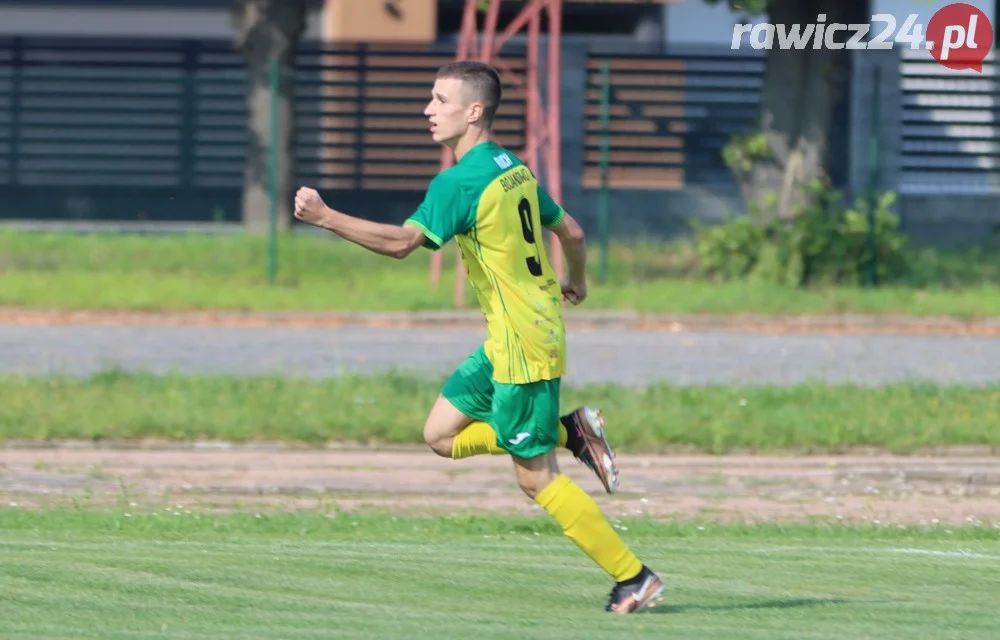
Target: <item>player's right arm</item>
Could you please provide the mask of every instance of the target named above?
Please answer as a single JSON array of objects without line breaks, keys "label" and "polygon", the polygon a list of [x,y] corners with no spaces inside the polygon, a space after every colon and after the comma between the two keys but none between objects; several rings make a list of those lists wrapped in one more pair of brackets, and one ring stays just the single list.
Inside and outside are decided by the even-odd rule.
[{"label": "player's right arm", "polygon": [[567,271],[566,281],[562,283],[562,292],[571,303],[579,305],[587,296],[586,275],[586,256],[585,233],[576,220],[554,201],[543,188],[539,187],[538,194],[541,223],[553,231],[558,238],[566,259]]}]

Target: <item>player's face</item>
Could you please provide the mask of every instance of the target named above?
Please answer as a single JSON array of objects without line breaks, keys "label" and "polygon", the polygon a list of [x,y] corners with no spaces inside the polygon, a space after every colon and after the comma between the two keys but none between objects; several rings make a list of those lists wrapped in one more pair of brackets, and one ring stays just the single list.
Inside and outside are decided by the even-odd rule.
[{"label": "player's face", "polygon": [[430,130],[434,141],[441,144],[449,144],[461,138],[468,130],[470,123],[476,120],[476,109],[481,107],[476,103],[470,103],[462,81],[455,78],[440,78],[435,81],[432,91],[432,97],[424,111],[424,115],[428,117]]}]

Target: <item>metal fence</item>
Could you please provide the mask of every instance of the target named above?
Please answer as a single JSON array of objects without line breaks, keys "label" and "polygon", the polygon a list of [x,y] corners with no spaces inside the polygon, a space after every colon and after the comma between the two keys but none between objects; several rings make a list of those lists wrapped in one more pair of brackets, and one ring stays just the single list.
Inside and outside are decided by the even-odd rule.
[{"label": "metal fence", "polygon": [[610,125],[608,133],[609,161],[608,183],[612,189],[678,190],[688,184],[707,185],[730,182],[731,178],[720,154],[733,134],[755,127],[764,65],[764,58],[721,51],[718,55],[589,55],[587,66],[585,157],[582,181],[586,188],[598,187],[601,140],[600,100],[601,96],[601,64],[607,63],[609,70]]},{"label": "metal fence", "polygon": [[[228,41],[121,40],[14,38],[0,41],[0,217],[177,220],[238,219],[247,139],[247,71]],[[588,189],[599,185],[602,142],[600,67],[610,66],[609,186],[614,190],[665,191],[732,184],[720,153],[731,135],[755,126],[764,58],[721,50],[679,55],[586,54],[584,74],[563,74],[563,181]],[[437,67],[453,58],[450,46],[302,46],[296,63],[297,169],[299,181],[364,198],[374,206],[390,201],[412,207],[440,165],[440,150],[430,139],[422,111],[429,97],[429,81]],[[981,74],[950,72],[921,54],[902,50],[898,74],[886,76],[884,82],[899,83],[902,105],[890,115],[898,139],[898,187],[903,193],[1000,194],[997,63],[991,54]],[[519,152],[524,146],[525,90],[508,83],[497,126],[500,142]],[[514,70],[524,69],[524,51],[509,45],[503,57]]]},{"label": "metal fence", "polygon": [[[4,216],[16,209],[44,216],[41,205],[57,194],[64,196],[70,217],[121,217],[202,219],[235,216],[243,178],[246,144],[248,74],[242,60],[226,42],[180,41],[121,41],[0,39],[0,186],[4,191]],[[447,53],[426,49],[357,46],[338,48],[305,48],[298,54],[296,80],[297,139],[295,147],[298,178],[325,188],[379,192],[423,189],[440,166],[440,150],[430,139],[422,111],[429,97],[428,78],[440,64],[452,59]],[[509,87],[511,95],[497,119],[501,141],[517,149],[523,146],[523,97]],[[515,57],[507,62],[516,69],[520,65]]]},{"label": "metal fence", "polygon": [[[0,216],[151,219],[236,219],[247,140],[247,71],[229,42],[13,38],[0,41],[0,183],[5,203]],[[429,96],[428,81],[438,66],[454,58],[448,46],[302,46],[296,62],[297,168],[299,180],[328,189],[372,194],[421,192],[440,166],[440,149],[430,140],[422,112]],[[584,140],[578,158],[564,153],[568,167],[581,166],[583,172],[563,171],[566,179],[597,186],[600,139],[596,69],[606,59],[612,68],[611,188],[675,190],[692,182],[709,183],[725,172],[718,154],[728,135],[752,124],[761,70],[761,62],[727,54],[715,56],[590,55],[586,87],[563,87],[565,105],[585,104],[584,132],[567,134]],[[524,147],[525,89],[509,84],[495,125],[499,141],[518,152]],[[524,51],[509,45],[503,56],[514,71],[524,70]]]},{"label": "metal fence", "polygon": [[970,70],[958,71],[947,69],[938,63],[925,51],[913,51],[904,47],[901,51],[900,86],[902,94],[900,171],[899,190],[907,194],[1000,194],[1000,69],[994,51],[987,57],[980,72]]},{"label": "metal fence", "polygon": [[0,42],[0,136],[0,182],[4,195],[4,215],[13,217],[128,218],[151,219],[207,219],[220,207],[234,208],[232,190],[241,186],[243,147],[246,137],[245,76],[231,56],[216,59],[217,49],[197,42],[110,42],[14,39]]}]

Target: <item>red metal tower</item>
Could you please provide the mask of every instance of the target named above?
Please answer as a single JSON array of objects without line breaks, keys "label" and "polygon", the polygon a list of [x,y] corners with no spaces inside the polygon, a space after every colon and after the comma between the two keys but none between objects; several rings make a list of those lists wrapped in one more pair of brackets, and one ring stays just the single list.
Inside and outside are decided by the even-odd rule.
[{"label": "red metal tower", "polygon": [[[501,32],[497,34],[501,0],[489,0],[481,37],[477,37],[477,6],[480,0],[466,0],[455,59],[477,59],[492,64],[508,82],[526,91],[524,163],[538,176],[540,156],[545,158],[544,186],[557,203],[562,203],[561,174],[560,88],[561,78],[560,61],[563,0],[530,0]],[[498,56],[505,43],[525,27],[527,28],[526,73],[522,75],[513,72]],[[547,11],[548,22],[547,71],[547,100],[544,106],[539,87],[539,62],[542,15]],[[465,272],[456,249],[455,307],[464,306]],[[558,278],[563,276],[562,252],[555,234],[548,234],[550,238],[549,254]],[[431,256],[431,281],[434,286],[439,283],[443,256],[440,250]],[[454,160],[452,152],[445,147],[442,151],[441,170],[449,168]]]}]

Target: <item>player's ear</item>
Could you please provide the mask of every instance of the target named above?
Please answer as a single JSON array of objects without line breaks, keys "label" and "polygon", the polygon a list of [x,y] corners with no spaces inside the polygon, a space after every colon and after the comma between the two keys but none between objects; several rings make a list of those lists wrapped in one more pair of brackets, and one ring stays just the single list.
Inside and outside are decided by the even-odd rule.
[{"label": "player's ear", "polygon": [[469,106],[468,121],[470,124],[478,121],[482,119],[485,111],[483,104],[479,102],[474,102]]}]

